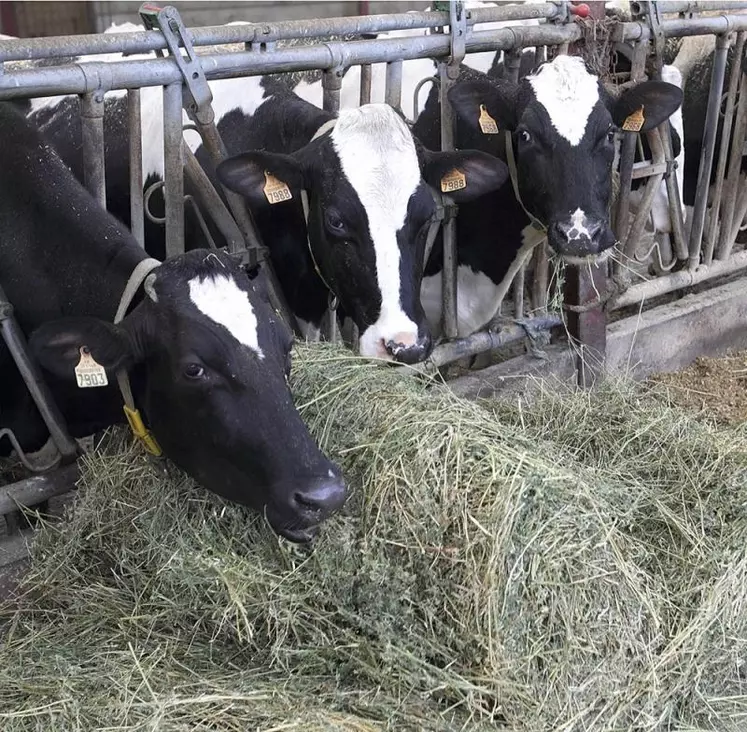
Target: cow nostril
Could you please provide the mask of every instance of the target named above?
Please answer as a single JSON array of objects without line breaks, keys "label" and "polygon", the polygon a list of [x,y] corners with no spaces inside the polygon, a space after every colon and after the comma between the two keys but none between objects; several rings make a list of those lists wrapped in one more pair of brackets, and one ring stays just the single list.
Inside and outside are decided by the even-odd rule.
[{"label": "cow nostril", "polygon": [[346,496],[346,488],[341,479],[331,479],[310,486],[303,490],[293,493],[293,501],[297,508],[306,512],[330,513],[340,508],[344,503]]}]

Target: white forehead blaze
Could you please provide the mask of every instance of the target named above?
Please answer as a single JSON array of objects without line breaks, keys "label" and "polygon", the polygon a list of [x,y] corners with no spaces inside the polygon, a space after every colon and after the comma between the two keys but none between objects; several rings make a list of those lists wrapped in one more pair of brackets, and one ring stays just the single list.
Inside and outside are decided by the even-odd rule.
[{"label": "white forehead blaze", "polygon": [[398,334],[417,334],[417,325],[403,312],[401,302],[400,253],[396,235],[405,222],[409,200],[420,184],[421,172],[414,141],[408,127],[392,108],[385,104],[369,104],[356,109],[342,110],[331,133],[333,147],[338,156],[343,173],[355,191],[366,213],[375,256],[377,280],[382,298],[382,308],[378,320],[361,335],[361,353],[373,352],[379,340],[387,340]]},{"label": "white forehead blaze", "polygon": [[546,110],[556,131],[573,146],[578,145],[583,137],[589,117],[599,98],[598,78],[588,72],[581,58],[561,54],[551,62],[543,65],[535,75],[527,77],[537,100]]},{"label": "white forehead blaze", "polygon": [[255,352],[260,359],[265,357],[259,345],[257,319],[247,293],[239,287],[233,278],[225,275],[213,275],[206,277],[195,277],[189,281],[189,292],[191,301],[199,311],[216,323],[226,328],[237,341]]}]

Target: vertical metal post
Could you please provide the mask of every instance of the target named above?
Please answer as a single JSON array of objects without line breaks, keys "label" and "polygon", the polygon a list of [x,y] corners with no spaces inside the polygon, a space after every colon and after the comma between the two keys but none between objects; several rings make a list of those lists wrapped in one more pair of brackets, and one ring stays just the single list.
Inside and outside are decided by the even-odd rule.
[{"label": "vertical metal post", "polygon": [[[719,225],[719,214],[721,209],[722,195],[729,151],[729,147],[737,93],[741,72],[741,59],[744,51],[745,41],[745,31],[738,32],[736,47],[734,52],[727,97],[727,102],[722,125],[722,132],[713,198],[712,199],[710,220],[706,235],[706,239],[703,258],[703,264],[708,265],[712,262]],[[728,230],[730,222],[723,221]]]},{"label": "vertical metal post", "polygon": [[144,222],[143,186],[142,167],[142,139],[141,116],[141,102],[140,89],[131,89],[127,91],[128,107],[129,161],[130,209],[130,228],[135,238],[141,246],[145,247]]},{"label": "vertical metal post", "polygon": [[[463,2],[452,0],[449,4],[451,52],[448,61],[439,63],[439,91],[441,114],[441,151],[450,151],[454,149],[454,113],[447,95],[448,90],[459,76],[459,66],[465,55],[466,27],[466,16]],[[456,206],[447,195],[442,198],[446,208],[442,231],[443,255],[442,284],[442,330],[447,339],[452,339],[458,336],[457,297],[457,253],[456,230]]]},{"label": "vertical metal post", "polygon": [[[740,186],[740,175],[745,139],[747,132],[747,75],[743,74],[740,86],[739,99],[733,133],[726,185],[726,192],[724,198],[721,217],[721,226],[716,257],[720,259],[726,259],[730,255],[734,240],[732,233],[734,229],[734,217],[736,201]],[[733,63],[738,63],[736,56]],[[739,225],[739,220],[735,223]]]},{"label": "vertical metal post", "polygon": [[84,183],[86,187],[104,209],[106,207],[105,164],[104,151],[104,93],[101,89],[81,96],[81,121],[84,175]]},{"label": "vertical metal post", "polygon": [[504,77],[514,83],[518,83],[519,77],[522,49],[513,49],[504,53]]},{"label": "vertical metal post", "polygon": [[534,274],[532,296],[532,306],[534,310],[544,314],[547,310],[549,279],[549,261],[546,244],[543,242],[535,248],[533,268]]},{"label": "vertical metal post", "polygon": [[701,241],[704,227],[710,181],[710,176],[714,153],[721,98],[723,88],[729,43],[727,35],[721,35],[717,37],[709,95],[708,99],[704,133],[692,220],[689,243],[689,256],[688,267],[692,270],[696,269],[700,262]]},{"label": "vertical metal post", "polygon": [[184,252],[184,166],[182,150],[182,85],[180,81],[165,86],[163,96],[164,136],[164,154],[165,184],[164,188],[166,228],[166,259]]},{"label": "vertical metal post", "polygon": [[359,102],[360,106],[370,103],[371,99],[372,68],[371,64],[362,64],[360,67],[360,93]]},{"label": "vertical metal post", "polygon": [[[616,237],[624,245],[628,229],[630,206],[630,193],[637,136],[631,133],[625,133],[622,140],[620,154],[619,190],[615,221]],[[646,43],[641,41],[636,43],[634,48],[631,69],[631,81],[639,81],[644,75],[647,47]],[[619,261],[614,264],[616,274],[621,274],[623,266]]]},{"label": "vertical metal post", "polygon": [[335,113],[339,112],[340,102],[340,93],[343,74],[343,70],[340,66],[335,68],[328,69],[323,72],[322,84],[323,92],[323,110]]},{"label": "vertical metal post", "polygon": [[37,365],[29,356],[24,336],[13,315],[13,308],[1,286],[0,289],[0,333],[5,343],[56,446],[65,461],[73,460],[78,454],[77,444],[69,435],[65,421],[58,409]]},{"label": "vertical metal post", "polygon": [[[577,359],[578,385],[583,388],[591,388],[604,365],[606,346],[606,314],[600,305],[581,312],[567,311],[567,329],[578,350]],[[606,262],[584,266],[570,266],[565,268],[564,293],[564,302],[574,304],[582,307],[594,302],[606,291],[607,281]]]},{"label": "vertical metal post", "polygon": [[401,110],[402,76],[403,64],[402,60],[387,62],[386,69],[385,102],[396,110]]}]

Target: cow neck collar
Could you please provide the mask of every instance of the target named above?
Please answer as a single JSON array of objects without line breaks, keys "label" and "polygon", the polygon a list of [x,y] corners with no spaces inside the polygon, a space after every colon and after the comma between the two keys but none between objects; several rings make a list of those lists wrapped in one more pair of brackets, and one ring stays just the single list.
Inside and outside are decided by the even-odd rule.
[{"label": "cow neck collar", "polygon": [[[300,193],[306,227],[307,246],[315,271],[329,292],[330,297],[329,306],[330,310],[335,310],[338,303],[337,295],[324,277],[314,255],[309,234],[309,219],[310,209],[307,189],[302,189]],[[312,142],[334,128],[337,118],[332,118],[320,126],[309,141]]]},{"label": "cow neck collar", "polygon": [[510,178],[516,199],[529,219],[533,227],[539,231],[546,232],[547,228],[537,217],[530,213],[524,205],[519,192],[518,181],[518,175],[514,152],[512,134],[510,130],[505,130],[505,143],[507,162]]},{"label": "cow neck collar", "polygon": [[[152,455],[159,457],[163,454],[161,448],[153,435],[145,426],[139,411],[136,407],[127,370],[123,368],[116,371],[117,382],[124,402],[124,412],[133,434],[143,446],[146,451]],[[138,263],[132,272],[123,291],[114,319],[114,324],[118,325],[124,318],[137,292],[147,276],[162,263],[154,258],[146,258]]]}]

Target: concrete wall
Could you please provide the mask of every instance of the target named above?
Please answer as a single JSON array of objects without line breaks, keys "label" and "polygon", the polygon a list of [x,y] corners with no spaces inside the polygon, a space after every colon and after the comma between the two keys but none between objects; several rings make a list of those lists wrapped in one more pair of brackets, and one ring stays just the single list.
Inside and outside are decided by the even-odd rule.
[{"label": "concrete wall", "polygon": [[[177,0],[172,3],[179,11],[187,26],[218,25],[233,21],[261,22],[347,16],[360,14],[358,0],[335,0],[331,1],[307,0],[251,0],[243,2],[230,1],[220,2],[200,0],[182,1]],[[114,0],[110,2],[92,2],[96,31],[102,32],[112,23],[139,22],[138,10],[142,2],[126,0]],[[372,0],[369,4],[369,14],[406,12],[410,10],[421,10],[428,6],[428,2],[409,0]]]}]

